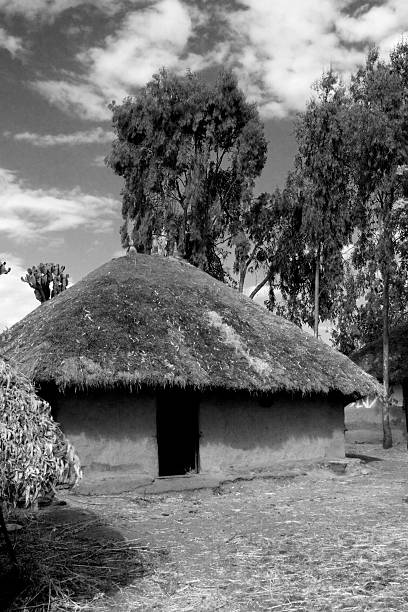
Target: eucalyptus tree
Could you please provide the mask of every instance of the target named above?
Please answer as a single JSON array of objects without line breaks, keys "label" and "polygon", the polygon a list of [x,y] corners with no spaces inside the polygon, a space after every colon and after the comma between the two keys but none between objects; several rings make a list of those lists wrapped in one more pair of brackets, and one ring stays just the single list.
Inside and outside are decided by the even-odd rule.
[{"label": "eucalyptus tree", "polygon": [[377,49],[371,49],[368,54],[366,64],[353,75],[350,91],[351,103],[348,117],[349,123],[349,139],[352,151],[351,176],[356,189],[356,227],[358,231],[355,238],[353,264],[359,273],[358,280],[368,300],[367,307],[378,311],[378,302],[381,302],[383,346],[383,378],[385,399],[383,412],[384,448],[393,446],[389,421],[389,342],[390,294],[396,301],[399,290],[406,291],[401,280],[406,273],[407,255],[407,209],[404,197],[407,192],[408,145],[408,47],[405,43],[397,46],[390,56],[389,62],[381,60]]},{"label": "eucalyptus tree", "polygon": [[[316,88],[316,97],[309,102],[305,112],[301,114],[297,122],[296,135],[298,146],[298,156],[297,163],[299,178],[302,215],[301,232],[305,250],[306,273],[305,278],[308,284],[304,290],[310,304],[313,296],[313,325],[315,336],[318,336],[319,321],[329,317],[334,296],[341,282],[343,275],[342,249],[350,242],[352,233],[352,216],[353,188],[347,171],[350,163],[350,152],[348,144],[348,134],[345,124],[344,118],[348,111],[349,101],[345,90],[334,72],[330,71],[322,77]],[[313,280],[309,277],[313,268]]]},{"label": "eucalyptus tree", "polygon": [[270,301],[269,306],[299,325],[306,323],[313,327],[317,338],[319,322],[331,316],[335,296],[343,277],[342,248],[351,240],[353,188],[349,178],[348,169],[350,157],[348,142],[347,124],[344,119],[347,112],[349,102],[346,91],[335,74],[331,71],[324,75],[316,86],[316,95],[308,104],[305,111],[298,116],[295,130],[298,147],[294,168],[288,175],[282,194],[279,252],[279,287],[283,300],[280,304]]},{"label": "eucalyptus tree", "polygon": [[124,221],[121,232],[123,246],[127,246],[131,238],[137,251],[148,251],[151,246],[152,235],[164,227],[169,239],[170,250],[176,247],[179,254],[193,264],[223,280],[224,272],[216,245],[220,240],[233,241],[243,230],[242,215],[250,206],[255,180],[261,172],[265,162],[267,146],[258,112],[255,106],[247,102],[232,73],[221,73],[213,85],[206,83],[193,73],[187,73],[183,78],[162,70],[134,97],[127,98],[119,105],[112,103],[113,126],[116,137],[105,163],[124,179],[122,214]]},{"label": "eucalyptus tree", "polygon": [[269,281],[271,292],[280,266],[280,257],[281,237],[285,219],[282,209],[282,194],[278,188],[272,194],[263,193],[253,198],[249,205],[243,210],[240,221],[241,231],[234,237],[233,244],[235,252],[234,272],[239,273],[239,292],[243,291],[245,277],[248,271],[257,271],[261,269],[265,271],[264,279],[254,288],[249,297],[253,298]]}]

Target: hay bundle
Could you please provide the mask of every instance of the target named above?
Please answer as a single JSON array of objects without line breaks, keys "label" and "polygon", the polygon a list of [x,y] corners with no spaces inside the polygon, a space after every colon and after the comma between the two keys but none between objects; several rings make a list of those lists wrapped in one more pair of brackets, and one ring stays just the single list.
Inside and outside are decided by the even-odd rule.
[{"label": "hay bundle", "polygon": [[35,503],[39,496],[46,495],[54,491],[57,484],[68,482],[74,485],[81,476],[79,460],[71,444],[66,440],[57,423],[53,421],[49,404],[39,398],[30,382],[7,363],[0,359],[0,501],[8,507],[12,507],[22,503],[27,507]]}]

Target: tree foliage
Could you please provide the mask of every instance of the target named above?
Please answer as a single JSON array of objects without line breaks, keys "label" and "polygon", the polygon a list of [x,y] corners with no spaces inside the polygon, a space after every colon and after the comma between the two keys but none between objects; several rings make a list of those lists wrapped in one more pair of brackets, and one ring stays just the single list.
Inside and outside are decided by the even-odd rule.
[{"label": "tree foliage", "polygon": [[223,279],[223,270],[216,248],[217,240],[227,237],[236,240],[242,230],[242,213],[249,208],[255,180],[262,170],[266,156],[266,143],[261,122],[256,108],[247,102],[232,73],[221,73],[212,87],[190,72],[181,78],[162,69],[134,98],[126,98],[121,105],[112,104],[113,124],[116,137],[106,163],[124,180],[122,213],[124,221],[121,231],[123,246],[128,246],[130,232],[137,251],[150,251],[153,232],[158,233],[163,226],[168,233],[170,253],[176,244],[178,251],[188,261]]},{"label": "tree foliage", "polygon": [[[335,336],[337,345],[348,351],[370,338],[381,328],[383,339],[383,377],[386,400],[383,413],[384,435],[383,443],[386,448],[392,445],[391,431],[389,425],[389,325],[398,316],[405,316],[405,304],[407,297],[407,203],[406,199],[408,179],[408,45],[402,42],[392,52],[388,61],[381,60],[377,49],[373,48],[368,54],[366,64],[358,69],[352,80],[350,90],[350,106],[348,114],[349,137],[352,153],[350,176],[356,189],[354,250],[352,259],[353,269],[358,272],[349,277],[340,305],[350,298],[355,309],[348,307],[346,315],[340,315],[339,331]],[[353,327],[358,327],[358,333],[353,333]]]},{"label": "tree foliage", "polygon": [[262,193],[252,199],[242,213],[239,227],[241,228],[232,241],[235,258],[233,271],[239,275],[238,291],[243,292],[245,277],[248,271],[253,272],[263,268],[266,274],[265,278],[255,289],[251,295],[252,298],[268,281],[273,279],[279,266],[279,251],[283,221],[281,195],[277,188],[272,194]]},{"label": "tree foliage", "polygon": [[269,302],[270,307],[300,325],[304,322],[314,327],[317,336],[318,322],[331,317],[335,297],[343,277],[342,248],[351,240],[353,189],[346,170],[349,164],[350,154],[347,140],[348,136],[344,117],[347,110],[347,94],[337,78],[330,70],[316,86],[316,96],[309,102],[305,111],[299,115],[296,125],[296,136],[298,148],[293,171],[289,173],[282,195],[282,214],[279,251],[279,289],[284,302],[276,304],[273,295]]},{"label": "tree foliage", "polygon": [[[337,336],[337,344],[347,343],[350,350],[373,338],[384,325],[388,326],[387,321],[379,322],[382,316],[391,304],[390,320],[404,316],[408,285],[407,280],[407,241],[408,221],[406,200],[408,179],[408,111],[408,46],[401,43],[392,53],[388,62],[380,61],[377,49],[371,49],[368,55],[366,65],[360,68],[353,77],[351,88],[351,101],[348,118],[349,124],[349,138],[352,152],[351,177],[356,188],[354,248],[352,258],[353,273],[344,289],[344,298],[354,305],[354,312],[349,308],[349,316],[345,318]],[[358,321],[361,333],[351,342],[349,330]]]},{"label": "tree foliage", "polygon": [[[335,320],[335,326],[332,332],[332,342],[342,353],[349,355],[355,351],[360,349],[366,344],[378,339],[383,334],[383,280],[377,275],[366,275],[366,270],[357,271],[349,261],[343,283],[337,296],[334,310]],[[408,320],[408,283],[406,267],[400,267],[400,275],[397,283],[393,282],[390,288],[389,303],[389,328],[396,326],[402,322]]]}]

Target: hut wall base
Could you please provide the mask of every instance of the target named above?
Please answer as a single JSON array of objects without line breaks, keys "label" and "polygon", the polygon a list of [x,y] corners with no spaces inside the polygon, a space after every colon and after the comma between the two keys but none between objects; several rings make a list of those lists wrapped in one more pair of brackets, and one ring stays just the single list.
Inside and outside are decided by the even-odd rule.
[{"label": "hut wall base", "polygon": [[65,433],[76,449],[80,457],[85,476],[91,472],[123,470],[155,477],[158,471],[156,428],[156,406],[154,396],[139,394],[119,394],[111,393],[99,394],[95,393],[84,396],[61,397],[58,401],[58,419]]},{"label": "hut wall base", "polygon": [[270,406],[262,407],[255,398],[241,397],[235,400],[225,400],[221,403],[214,398],[206,398],[201,402],[200,417],[200,468],[203,473],[229,472],[235,470],[248,470],[268,468],[281,461],[328,459],[341,458],[345,456],[344,438],[344,413],[342,404],[330,402],[324,398],[314,399],[279,399]]}]

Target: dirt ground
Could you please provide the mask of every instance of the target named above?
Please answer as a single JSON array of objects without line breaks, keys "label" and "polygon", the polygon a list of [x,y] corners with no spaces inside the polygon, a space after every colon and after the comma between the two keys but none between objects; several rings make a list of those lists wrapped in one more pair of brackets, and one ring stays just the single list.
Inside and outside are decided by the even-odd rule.
[{"label": "dirt ground", "polygon": [[403,447],[384,451],[375,446],[359,445],[348,449],[350,453],[364,458],[363,462],[354,457],[344,474],[336,474],[325,468],[310,469],[306,475],[236,482],[213,489],[142,497],[131,493],[114,496],[66,496],[67,506],[61,508],[64,518],[58,526],[58,509],[43,511],[54,517],[54,529],[70,529],[70,512],[95,517],[87,523],[90,535],[102,524],[119,534],[121,539],[157,556],[149,571],[87,601],[78,601],[76,610],[161,611],[171,612],[224,610],[229,612],[274,611],[321,611],[408,610],[408,453]]}]

